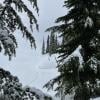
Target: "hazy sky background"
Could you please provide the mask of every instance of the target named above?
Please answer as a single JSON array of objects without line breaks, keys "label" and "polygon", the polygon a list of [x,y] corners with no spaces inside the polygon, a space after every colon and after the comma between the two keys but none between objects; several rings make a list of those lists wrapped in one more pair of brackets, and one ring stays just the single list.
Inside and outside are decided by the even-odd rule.
[{"label": "hazy sky background", "polygon": [[[17,51],[16,56],[14,59],[13,57],[11,61],[9,61],[7,56],[6,58],[3,54],[4,53],[0,53],[0,66],[8,70],[14,75],[18,76],[20,80],[24,85],[28,85],[39,88],[41,89],[43,85],[44,84],[49,80],[53,78],[53,77],[57,75],[57,70],[51,67],[55,67],[56,65],[54,60],[56,60],[53,58],[49,61],[51,62],[48,62],[50,58],[46,56],[42,56],[41,54],[41,50],[43,35],[46,39],[47,33],[44,32],[47,27],[54,25],[54,22],[56,18],[62,15],[64,15],[65,11],[66,10],[62,7],[63,5],[63,1],[65,0],[38,0],[38,5],[40,10],[39,13],[38,21],[40,29],[39,28],[39,32],[35,31],[34,30],[33,34],[35,37],[36,42],[37,46],[37,49],[35,50],[30,48],[29,43],[27,43],[27,40],[23,39],[22,40],[22,35],[20,35],[20,31],[16,31],[17,41],[18,39],[19,45],[16,51]],[[27,19],[24,14],[22,17],[25,24],[28,25],[28,23]],[[49,67],[49,70],[39,68],[42,66]],[[30,4],[26,1],[28,0],[24,0],[24,2],[28,5]],[[32,8],[29,5],[30,9]]]}]

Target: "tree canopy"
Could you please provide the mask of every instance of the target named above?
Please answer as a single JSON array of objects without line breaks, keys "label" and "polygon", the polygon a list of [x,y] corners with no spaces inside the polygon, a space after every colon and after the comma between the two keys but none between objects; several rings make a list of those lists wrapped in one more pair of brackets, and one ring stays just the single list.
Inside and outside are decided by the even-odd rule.
[{"label": "tree canopy", "polygon": [[[61,92],[65,95],[75,92],[74,100],[89,100],[89,98],[94,97],[100,96],[100,51],[100,1],[98,0],[65,0],[64,2],[64,6],[68,11],[65,15],[58,18],[57,18],[55,22],[59,25],[48,28],[47,31],[49,31],[52,33],[58,33],[64,39],[62,44],[58,48],[57,53],[61,54],[60,55],[59,57],[60,59],[58,62],[58,70],[60,73],[60,75],[56,78],[52,80],[47,84],[45,85],[48,87],[52,87],[56,82],[58,85],[57,89],[56,87],[56,92],[57,90],[59,94]],[[74,56],[74,52],[77,51],[78,48],[78,54]]]}]

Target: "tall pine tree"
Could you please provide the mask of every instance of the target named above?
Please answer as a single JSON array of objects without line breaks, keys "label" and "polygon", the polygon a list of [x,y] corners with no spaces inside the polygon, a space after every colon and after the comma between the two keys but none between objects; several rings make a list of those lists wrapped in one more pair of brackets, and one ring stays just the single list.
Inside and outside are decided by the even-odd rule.
[{"label": "tall pine tree", "polygon": [[50,55],[54,53],[55,51],[55,35],[52,33],[51,32],[50,39],[50,52],[49,50]]},{"label": "tall pine tree", "polygon": [[47,53],[49,53],[50,47],[50,39],[49,34],[47,40],[46,52]]},{"label": "tall pine tree", "polygon": [[[67,14],[63,16],[58,18],[56,21],[56,23],[60,23],[59,25],[48,28],[47,31],[51,31],[49,32],[54,33],[56,32],[59,33],[64,40],[61,46],[59,46],[57,53],[61,54],[60,55],[61,60],[59,61],[58,70],[60,73],[60,75],[54,79],[49,82],[49,83],[45,85],[50,88],[50,86],[52,87],[54,83],[58,83],[58,87],[56,89],[58,92],[59,93],[63,90],[64,95],[66,95],[69,93],[75,92],[74,99],[75,100],[88,100],[92,97],[95,97],[100,96],[100,83],[99,85],[100,79],[100,0],[65,0],[64,5],[68,10],[69,10]],[[76,49],[78,51],[78,55],[74,55],[73,53]],[[60,21],[61,22],[63,23],[61,24]]]},{"label": "tall pine tree", "polygon": [[46,51],[45,50],[45,42],[43,37],[43,39],[42,50],[42,54],[44,55]]},{"label": "tall pine tree", "polygon": [[46,53],[49,53],[51,56],[51,54],[55,54],[57,49],[58,49],[59,44],[57,36],[58,35],[52,34],[49,36],[49,34],[47,38],[47,42],[46,46],[47,44],[46,49]]},{"label": "tall pine tree", "polygon": [[55,37],[55,53],[57,51],[59,44],[57,34]]}]

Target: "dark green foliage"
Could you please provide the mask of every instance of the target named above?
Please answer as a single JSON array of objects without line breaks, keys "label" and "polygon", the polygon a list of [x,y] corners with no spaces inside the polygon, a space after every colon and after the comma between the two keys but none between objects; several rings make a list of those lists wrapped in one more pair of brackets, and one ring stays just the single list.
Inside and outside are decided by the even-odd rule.
[{"label": "dark green foliage", "polygon": [[55,52],[55,35],[52,33],[51,32],[50,39],[50,46],[49,50],[51,51],[49,51],[51,55],[52,54]]},{"label": "dark green foliage", "polygon": [[55,38],[55,42],[56,50],[58,48],[59,44],[58,39],[56,34]]},{"label": "dark green foliage", "polygon": [[50,37],[49,34],[47,40],[46,53],[49,53],[50,55],[55,54],[58,48],[59,43],[58,42],[57,35],[56,35],[52,33],[51,33]]},{"label": "dark green foliage", "polygon": [[[75,92],[75,100],[89,100],[90,97],[93,97],[100,96],[100,95],[96,90],[100,89],[100,84],[98,85],[97,85],[100,80],[100,36],[100,0],[65,0],[64,5],[69,10],[67,14],[63,16],[58,18],[56,21],[56,23],[60,23],[60,24],[59,25],[48,28],[47,31],[49,31],[53,34],[54,33],[59,33],[63,40],[63,42],[56,52],[60,54],[59,58],[61,58],[59,62],[58,69],[59,73],[60,71],[60,76],[59,76],[50,82],[50,85],[48,82],[47,86],[53,86],[54,83],[58,83],[58,86],[56,90],[58,91],[62,89],[64,94],[71,93],[74,91],[82,91],[81,93],[77,92]],[[79,60],[74,56],[70,57],[71,54],[80,46],[81,46],[80,51],[81,52],[79,52],[83,60],[81,65]],[[65,60],[68,56],[69,58],[70,59],[65,61]],[[91,92],[87,93],[83,91],[88,91],[86,90],[90,91]],[[61,22],[63,23],[61,24],[60,22]],[[84,97],[83,98],[83,99],[80,98]]]},{"label": "dark green foliage", "polygon": [[44,55],[46,51],[45,50],[45,43],[43,38],[42,50],[42,54]]},{"label": "dark green foliage", "polygon": [[46,52],[47,53],[49,53],[50,49],[50,41],[49,34],[47,40]]},{"label": "dark green foliage", "polygon": [[[9,36],[10,40],[14,41],[9,45],[5,42],[5,39],[4,39],[0,39],[1,43],[0,46],[0,50],[4,49],[6,51],[4,51],[6,55],[8,55],[11,59],[11,55],[12,56],[16,53],[16,49],[17,45],[16,38],[14,35],[14,33],[16,30],[17,29],[21,30],[21,31],[23,35],[24,36],[28,39],[32,47],[34,47],[32,46],[36,47],[35,44],[35,40],[34,38],[27,28],[23,23],[18,13],[19,12],[23,13],[23,12],[27,13],[28,19],[29,17],[29,22],[31,30],[33,30],[32,28],[34,23],[36,26],[37,31],[38,29],[38,27],[37,20],[33,14],[31,10],[28,9],[27,4],[26,6],[22,0],[4,0],[3,4],[0,4],[0,28],[2,32],[2,30],[7,32],[3,34],[8,34],[5,36],[3,35],[1,36],[1,33],[0,36],[1,38],[3,36],[5,38],[6,37],[8,40],[7,36],[7,35],[9,35],[8,38]],[[37,12],[38,14],[37,0],[28,0],[33,6],[33,7]],[[12,6],[13,4],[13,8]]]}]

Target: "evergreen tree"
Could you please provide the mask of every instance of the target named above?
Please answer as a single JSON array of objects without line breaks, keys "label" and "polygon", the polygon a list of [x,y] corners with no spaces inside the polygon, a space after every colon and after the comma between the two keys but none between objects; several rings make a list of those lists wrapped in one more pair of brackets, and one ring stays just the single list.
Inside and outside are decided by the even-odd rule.
[{"label": "evergreen tree", "polygon": [[49,34],[47,40],[46,52],[47,53],[49,53],[50,47],[50,41]]},{"label": "evergreen tree", "polygon": [[56,44],[55,43],[55,34],[51,33],[50,38],[50,52],[49,50],[50,55],[55,53]]},{"label": "evergreen tree", "polygon": [[59,44],[58,40],[57,35],[51,33],[50,37],[49,34],[47,40],[46,53],[49,53],[50,55],[56,53],[57,47],[58,49]]},{"label": "evergreen tree", "polygon": [[[28,9],[27,4],[26,6],[22,0],[4,0],[4,2],[2,3],[0,3],[0,52],[3,48],[4,50],[4,54],[9,56],[10,60],[12,58],[10,57],[16,54],[16,50],[17,44],[16,38],[14,34],[14,31],[15,33],[16,29],[19,29],[25,38],[26,37],[28,39],[32,47],[35,46],[35,40],[34,38],[27,28],[23,23],[18,13],[18,12],[22,13],[24,12],[26,13],[28,18],[29,18],[29,22],[31,30],[33,30],[32,28],[35,23],[37,29],[38,31],[38,27],[37,20],[33,14],[31,10]],[[37,12],[38,14],[37,0],[27,0],[29,3],[30,1],[33,7]]]},{"label": "evergreen tree", "polygon": [[45,54],[45,43],[43,38],[42,50],[42,54]]},{"label": "evergreen tree", "polygon": [[33,99],[38,100],[52,100],[52,97],[49,96],[45,94],[41,91],[37,89],[27,86],[23,87],[21,83],[20,83],[18,78],[17,77],[12,75],[9,71],[3,70],[5,69],[0,68],[0,100],[35,100]]},{"label": "evergreen tree", "polygon": [[58,48],[59,44],[58,39],[56,34],[55,39],[55,53]]},{"label": "evergreen tree", "polygon": [[[59,61],[58,70],[60,73],[60,75],[56,78],[50,81],[46,86],[50,88],[50,86],[52,87],[54,83],[58,83],[58,87],[56,89],[58,92],[59,93],[62,89],[64,94],[65,95],[69,93],[75,92],[74,100],[89,100],[91,97],[95,97],[100,96],[100,83],[99,85],[100,79],[100,35],[100,0],[65,0],[64,5],[69,10],[67,14],[63,16],[58,18],[56,21],[56,23],[60,23],[59,25],[48,28],[47,31],[50,31],[52,34],[56,32],[59,33],[64,40],[62,44],[59,47],[57,51],[60,55],[61,60]],[[73,55],[73,53],[76,49],[79,50],[79,54],[80,56]],[[61,24],[60,21],[61,22],[63,23]]]},{"label": "evergreen tree", "polygon": [[50,38],[50,48],[48,49],[50,49],[49,53],[50,55],[53,54],[54,44],[54,34],[51,33]]}]

